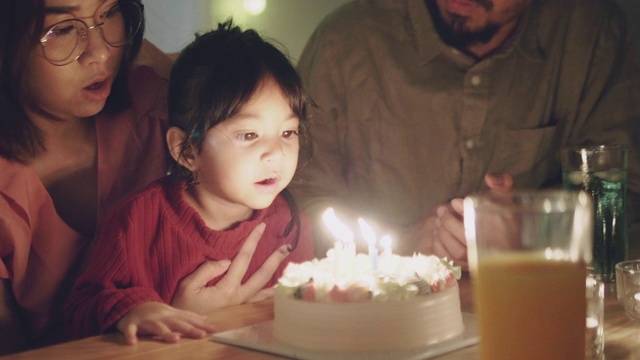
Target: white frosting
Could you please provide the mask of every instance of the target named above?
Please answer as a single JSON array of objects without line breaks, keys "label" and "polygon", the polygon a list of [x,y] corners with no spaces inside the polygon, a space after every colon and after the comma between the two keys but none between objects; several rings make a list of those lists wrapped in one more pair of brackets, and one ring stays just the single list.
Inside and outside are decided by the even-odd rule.
[{"label": "white frosting", "polygon": [[[274,338],[283,343],[305,349],[315,350],[349,352],[364,352],[420,348],[450,339],[464,332],[457,281],[460,275],[459,269],[447,261],[434,256],[415,255],[411,257],[403,257],[389,254],[378,258],[379,269],[373,269],[370,256],[329,252],[326,258],[297,264],[289,263],[276,288],[274,304]],[[339,261],[348,255],[349,261]]]},{"label": "white frosting", "polygon": [[383,256],[378,258],[379,269],[374,271],[371,266],[371,258],[363,254],[356,254],[348,264],[336,264],[336,255],[329,250],[327,258],[299,263],[289,263],[278,283],[278,291],[287,292],[289,296],[301,298],[307,301],[326,302],[350,302],[403,300],[418,295],[422,295],[426,293],[437,292],[454,285],[460,276],[460,267],[454,267],[452,263],[434,256],[427,256],[420,254],[415,254],[410,257],[403,257],[395,255]]},{"label": "white frosting", "polygon": [[301,348],[315,350],[357,352],[393,350],[420,348],[452,338],[462,333],[464,330],[457,282],[454,286],[433,294],[412,297],[401,301],[345,303],[341,304],[304,301],[295,299],[285,291],[276,291],[274,306],[274,337],[280,342]]}]

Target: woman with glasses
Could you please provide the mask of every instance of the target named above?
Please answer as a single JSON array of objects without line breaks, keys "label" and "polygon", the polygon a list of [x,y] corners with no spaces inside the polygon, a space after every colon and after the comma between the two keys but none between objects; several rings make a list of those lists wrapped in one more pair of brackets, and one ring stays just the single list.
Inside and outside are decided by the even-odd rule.
[{"label": "woman with glasses", "polygon": [[[0,5],[0,259],[1,299],[17,311],[0,310],[0,354],[49,341],[52,334],[61,334],[59,320],[65,293],[82,264],[83,256],[104,215],[126,196],[164,174],[163,135],[166,128],[166,81],[148,67],[132,65],[141,47],[144,28],[143,7],[139,0],[1,0]],[[2,327],[8,324],[23,324],[6,333]]]}]

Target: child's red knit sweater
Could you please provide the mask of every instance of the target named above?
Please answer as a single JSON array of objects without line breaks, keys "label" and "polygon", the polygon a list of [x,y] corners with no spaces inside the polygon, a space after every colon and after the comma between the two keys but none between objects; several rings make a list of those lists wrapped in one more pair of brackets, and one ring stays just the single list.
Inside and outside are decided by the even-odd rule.
[{"label": "child's red knit sweater", "polygon": [[[65,307],[65,325],[68,335],[75,338],[89,336],[104,332],[116,324],[119,319],[139,304],[151,301],[170,303],[179,281],[207,260],[233,259],[249,234],[260,222],[266,222],[266,229],[255,251],[244,278],[244,283],[278,247],[286,243],[292,243],[295,231],[285,237],[284,231],[290,220],[290,210],[283,198],[277,197],[269,208],[257,211],[251,219],[243,222],[228,231],[216,231],[209,229],[196,211],[187,204],[182,195],[185,184],[168,177],[153,184],[131,199],[109,217],[97,242],[86,271],[77,281]],[[313,259],[313,245],[310,224],[306,216],[301,216],[302,224],[300,237],[297,248],[287,257],[265,287],[274,285],[288,262],[299,262]],[[208,285],[215,284],[220,278],[215,278]]]}]

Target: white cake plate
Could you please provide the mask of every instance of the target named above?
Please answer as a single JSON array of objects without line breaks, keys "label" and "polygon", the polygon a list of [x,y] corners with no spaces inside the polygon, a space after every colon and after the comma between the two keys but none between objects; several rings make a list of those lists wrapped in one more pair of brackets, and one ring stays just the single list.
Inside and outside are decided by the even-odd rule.
[{"label": "white cake plate", "polygon": [[260,323],[245,327],[214,334],[212,337],[214,341],[283,356],[295,359],[316,360],[328,359],[333,360],[380,360],[387,359],[402,360],[427,359],[469,346],[478,343],[480,339],[477,335],[474,315],[467,313],[463,313],[463,322],[466,330],[460,335],[444,342],[417,349],[381,352],[364,352],[354,353],[323,351],[318,351],[302,349],[280,343],[273,338],[273,320]]}]

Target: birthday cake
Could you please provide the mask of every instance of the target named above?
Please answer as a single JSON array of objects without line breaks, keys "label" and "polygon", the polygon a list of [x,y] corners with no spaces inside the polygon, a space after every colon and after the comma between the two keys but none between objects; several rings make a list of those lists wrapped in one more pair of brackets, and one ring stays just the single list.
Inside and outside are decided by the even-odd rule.
[{"label": "birthday cake", "polygon": [[297,264],[289,263],[276,287],[274,303],[274,336],[277,341],[295,347],[312,350],[351,352],[390,351],[421,348],[454,338],[464,331],[457,281],[460,276],[460,269],[444,259],[433,256],[415,255],[409,258],[393,255],[381,256],[372,264],[370,255],[358,254],[346,262],[330,250],[326,258]]}]

